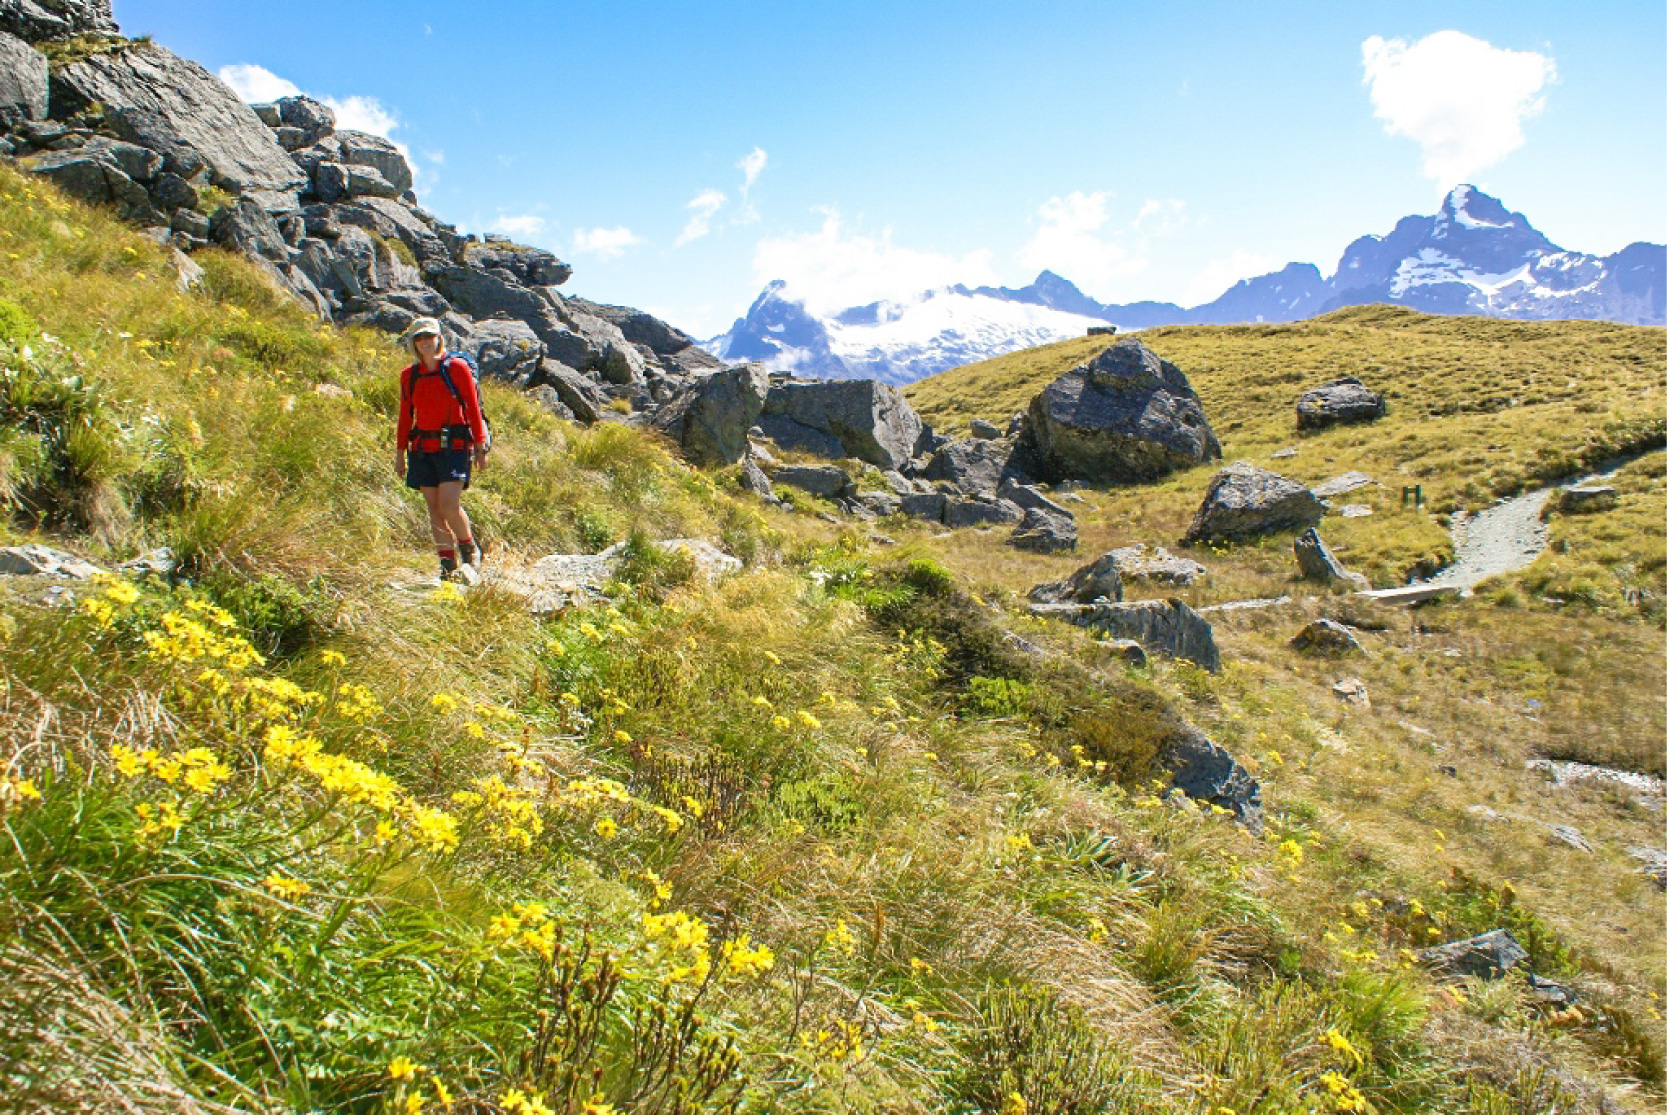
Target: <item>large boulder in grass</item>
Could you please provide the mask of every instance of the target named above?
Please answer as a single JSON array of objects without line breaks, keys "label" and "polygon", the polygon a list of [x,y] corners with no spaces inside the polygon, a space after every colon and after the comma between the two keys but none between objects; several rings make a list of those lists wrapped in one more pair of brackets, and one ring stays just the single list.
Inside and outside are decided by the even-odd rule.
[{"label": "large boulder in grass", "polygon": [[8,130],[25,121],[44,119],[47,113],[49,72],[47,60],[43,54],[13,35],[0,32],[0,128]]},{"label": "large boulder in grass", "polygon": [[1230,541],[1247,539],[1281,530],[1304,529],[1318,524],[1323,512],[1320,502],[1309,489],[1282,476],[1243,462],[1238,462],[1221,470],[1212,480],[1191,525],[1181,541],[1183,545],[1204,541]]},{"label": "large boulder in grass", "polygon": [[50,79],[51,112],[57,119],[97,105],[102,107],[106,125],[124,140],[161,152],[166,160],[165,169],[187,179],[206,169],[214,184],[235,194],[292,195],[307,185],[307,177],[278,142],[272,130],[230,88],[200,66],[152,43],[134,43],[115,51],[92,55],[57,70]]},{"label": "large boulder in grass", "polygon": [[883,469],[900,469],[912,459],[924,425],[902,394],[893,387],[873,380],[780,383],[771,388],[758,424],[780,447],[828,456],[852,456]]},{"label": "large boulder in grass", "polygon": [[1126,603],[1102,600],[1091,603],[1033,603],[1028,610],[1035,616],[1058,619],[1112,637],[1133,639],[1148,651],[1190,661],[1212,672],[1220,671],[1221,660],[1210,623],[1177,598],[1166,600],[1148,600]]},{"label": "large boulder in grass", "polygon": [[932,457],[920,474],[927,479],[949,481],[965,494],[994,492],[1001,481],[1008,454],[1000,444],[985,440],[951,440],[941,447]]},{"label": "large boulder in grass", "polygon": [[1173,786],[1191,799],[1231,811],[1237,820],[1259,835],[1262,828],[1260,786],[1256,779],[1223,748],[1209,739],[1198,729],[1189,725],[1181,735],[1164,747],[1157,757],[1159,765],[1170,772]]},{"label": "large boulder in grass", "polygon": [[1483,978],[1496,978],[1529,961],[1529,956],[1508,929],[1501,928],[1470,938],[1423,950],[1418,954],[1421,961],[1432,968],[1454,975],[1465,975]]},{"label": "large boulder in grass", "polygon": [[1342,585],[1354,591],[1365,591],[1370,589],[1370,584],[1363,575],[1347,570],[1326,545],[1315,528],[1309,528],[1297,537],[1294,543],[1294,552],[1303,578],[1329,586]]},{"label": "large boulder in grass", "polygon": [[770,386],[767,372],[761,363],[746,363],[720,371],[692,383],[661,408],[653,418],[653,427],[679,443],[692,462],[709,466],[734,464],[742,459],[748,451],[748,432],[762,411]]},{"label": "large boulder in grass", "polygon": [[1205,417],[1200,400],[1179,368],[1160,358],[1136,338],[1115,343],[1093,359],[1066,373],[1032,399],[1020,435],[1020,453],[1045,481],[1079,480],[1092,483],[1133,483],[1153,480],[1178,469],[1221,458],[1221,447]]},{"label": "large boulder in grass", "polygon": [[1119,602],[1123,599],[1123,585],[1117,553],[1113,550],[1078,569],[1066,579],[1036,585],[1028,593],[1028,599],[1040,603],[1059,603],[1070,602],[1088,604],[1101,599]]},{"label": "large boulder in grass", "polygon": [[1317,430],[1340,424],[1348,424],[1371,421],[1381,417],[1387,412],[1384,395],[1372,391],[1356,377],[1343,377],[1304,393],[1296,404],[1298,430]]}]

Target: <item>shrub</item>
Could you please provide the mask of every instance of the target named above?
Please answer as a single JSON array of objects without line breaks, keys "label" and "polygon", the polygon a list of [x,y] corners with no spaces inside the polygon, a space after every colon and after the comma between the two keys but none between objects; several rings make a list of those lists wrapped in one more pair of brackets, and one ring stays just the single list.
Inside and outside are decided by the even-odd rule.
[{"label": "shrub", "polygon": [[1148,1082],[1087,1023],[1080,1008],[1062,1002],[1055,990],[1025,985],[990,988],[977,1000],[978,1023],[965,1040],[963,1050],[968,1063],[957,1083],[957,1097],[988,1113],[1022,1111],[1029,1115],[1097,1115],[1106,1111],[1145,1111]]}]

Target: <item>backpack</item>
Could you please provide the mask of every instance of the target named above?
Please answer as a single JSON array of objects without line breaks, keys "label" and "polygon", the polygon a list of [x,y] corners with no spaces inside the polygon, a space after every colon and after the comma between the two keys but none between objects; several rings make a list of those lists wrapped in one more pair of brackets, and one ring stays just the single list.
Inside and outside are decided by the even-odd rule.
[{"label": "backpack", "polygon": [[[409,390],[414,391],[417,379],[425,375],[434,375],[439,377],[462,409],[466,412],[466,408],[460,392],[449,374],[449,362],[454,359],[462,361],[468,369],[476,390],[477,404],[480,408],[485,438],[483,448],[489,452],[494,442],[490,423],[485,414],[483,398],[481,394],[478,368],[473,358],[464,352],[447,352],[442,367],[431,373],[423,371],[420,361],[413,364]],[[473,443],[472,433],[466,425],[461,427],[450,427],[440,432],[446,440],[464,440]]]}]

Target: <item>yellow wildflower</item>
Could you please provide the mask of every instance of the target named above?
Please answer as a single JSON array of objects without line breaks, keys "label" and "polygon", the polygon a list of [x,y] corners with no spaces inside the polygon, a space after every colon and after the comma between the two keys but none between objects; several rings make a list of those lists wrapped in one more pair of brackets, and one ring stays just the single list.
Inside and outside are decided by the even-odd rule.
[{"label": "yellow wildflower", "polygon": [[1327,1030],[1323,1036],[1323,1040],[1334,1050],[1340,1054],[1353,1060],[1357,1068],[1363,1066],[1364,1062],[1363,1056],[1344,1034],[1333,1028]]},{"label": "yellow wildflower", "polygon": [[763,944],[756,947],[750,946],[748,934],[744,933],[725,943],[722,950],[723,956],[728,963],[731,972],[742,977],[761,975],[772,968],[774,963],[773,951]]},{"label": "yellow wildflower", "polygon": [[401,1055],[393,1058],[390,1062],[387,1070],[390,1077],[395,1080],[405,1080],[414,1079],[417,1074],[422,1071],[422,1067],[408,1057]]},{"label": "yellow wildflower", "polygon": [[484,728],[478,723],[474,721],[467,721],[463,726],[465,733],[473,739],[478,740],[483,740],[486,734]]},{"label": "yellow wildflower", "polygon": [[139,598],[139,591],[130,583],[123,581],[111,585],[105,590],[103,595],[114,603],[125,606],[135,603]]},{"label": "yellow wildflower", "polygon": [[778,666],[782,664],[781,658],[773,652],[768,650],[763,650],[763,656],[772,664]]},{"label": "yellow wildflower", "polygon": [[1017,1092],[1009,1092],[1004,1101],[1001,1111],[1001,1115],[1027,1115],[1028,1109],[1028,1104],[1021,1094]]},{"label": "yellow wildflower", "polygon": [[595,832],[604,839],[611,840],[618,835],[618,826],[612,817],[604,816],[596,821],[593,827]]},{"label": "yellow wildflower", "polygon": [[449,715],[457,710],[459,703],[456,697],[447,693],[436,693],[430,699],[430,706],[443,715]]},{"label": "yellow wildflower", "polygon": [[312,891],[310,885],[303,881],[287,877],[274,871],[262,881],[262,886],[275,896],[286,901],[295,901]]},{"label": "yellow wildflower", "polygon": [[114,744],[111,749],[111,756],[119,773],[124,777],[130,778],[135,777],[142,772],[144,765],[139,754],[131,748],[121,744]]},{"label": "yellow wildflower", "polygon": [[629,744],[633,741],[631,735],[622,729],[616,729],[613,735],[616,742],[622,744]]},{"label": "yellow wildflower", "polygon": [[778,729],[788,729],[791,725],[791,721],[784,715],[777,714],[771,718],[771,725]]},{"label": "yellow wildflower", "polygon": [[854,955],[856,948],[856,940],[854,935],[844,919],[840,918],[824,937],[824,944],[847,956]]},{"label": "yellow wildflower", "polygon": [[438,1102],[448,1107],[454,1102],[454,1098],[445,1084],[438,1078],[434,1078],[432,1082]]},{"label": "yellow wildflower", "polygon": [[795,718],[800,725],[807,729],[816,730],[822,728],[822,723],[807,710],[801,709],[796,711]]},{"label": "yellow wildflower", "polygon": [[426,1103],[425,1098],[418,1093],[411,1093],[406,1096],[404,1106],[406,1115],[420,1115]]},{"label": "yellow wildflower", "polygon": [[1302,863],[1304,855],[1302,845],[1292,838],[1287,838],[1278,845],[1278,851],[1291,859],[1293,865]]},{"label": "yellow wildflower", "polygon": [[326,649],[320,653],[320,663],[326,666],[344,666],[346,663],[345,655],[337,651]]}]

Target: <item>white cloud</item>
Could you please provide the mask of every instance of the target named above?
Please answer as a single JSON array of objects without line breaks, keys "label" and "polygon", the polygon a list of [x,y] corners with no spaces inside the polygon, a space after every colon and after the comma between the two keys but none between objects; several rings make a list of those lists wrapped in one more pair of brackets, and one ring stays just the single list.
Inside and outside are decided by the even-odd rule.
[{"label": "white cloud", "polygon": [[533,237],[545,231],[547,224],[543,217],[531,214],[523,215],[501,215],[494,219],[489,226],[492,231],[519,237]]},{"label": "white cloud", "polygon": [[769,160],[767,154],[762,148],[756,146],[751,152],[736,164],[737,168],[743,171],[744,181],[740,191],[744,200]]},{"label": "white cloud", "polygon": [[1210,261],[1189,282],[1183,304],[1189,307],[1213,301],[1240,280],[1263,275],[1278,269],[1280,262],[1273,257],[1251,252],[1244,249],[1236,249],[1227,256]]},{"label": "white cloud", "polygon": [[285,97],[299,95],[301,90],[291,82],[258,65],[241,63],[222,66],[218,72],[218,77],[235,91],[239,97],[247,103],[254,104],[266,103]]},{"label": "white cloud", "polygon": [[1134,231],[1150,235],[1167,235],[1179,230],[1189,222],[1185,201],[1178,199],[1150,199],[1144,202],[1133,223]]},{"label": "white cloud", "polygon": [[684,228],[674,242],[674,246],[681,246],[705,236],[711,231],[711,219],[726,203],[726,195],[719,190],[707,189],[698,194],[685,205],[690,212],[690,216]]},{"label": "white cloud", "polygon": [[395,114],[384,108],[376,98],[362,95],[351,95],[340,99],[329,96],[318,98],[335,113],[337,129],[365,132],[392,139],[391,133],[401,125]]},{"label": "white cloud", "polygon": [[[1030,240],[1019,249],[1018,260],[1031,271],[1051,270],[1072,281],[1090,295],[1107,298],[1117,282],[1143,272],[1148,262],[1123,242],[1123,230],[1109,228],[1107,204],[1113,195],[1109,191],[1077,192],[1049,199],[1038,208],[1040,223]],[[1155,205],[1159,209],[1142,210],[1133,227],[1136,232],[1141,224],[1161,214],[1166,203],[1148,202],[1148,208]]]},{"label": "white cloud", "polygon": [[775,279],[785,280],[793,296],[803,300],[813,313],[825,313],[882,299],[903,301],[923,291],[959,282],[973,285],[997,283],[990,252],[981,249],[960,255],[901,247],[893,242],[890,228],[875,236],[846,232],[837,209],[822,208],[823,223],[817,231],[762,239],[754,249],[753,268],[758,286]]},{"label": "white cloud", "polygon": [[1495,164],[1524,143],[1522,122],[1540,112],[1544,104],[1543,89],[1557,78],[1553,60],[1547,55],[1499,48],[1455,30],[1441,30],[1409,45],[1405,40],[1372,36],[1362,43],[1364,78],[1374,110],[1389,135],[1411,137],[1422,149],[1422,173],[1446,189]]},{"label": "white cloud", "polygon": [[576,255],[591,255],[601,260],[613,259],[623,255],[627,249],[640,244],[644,241],[625,226],[613,228],[576,229],[574,234],[572,252]]}]

